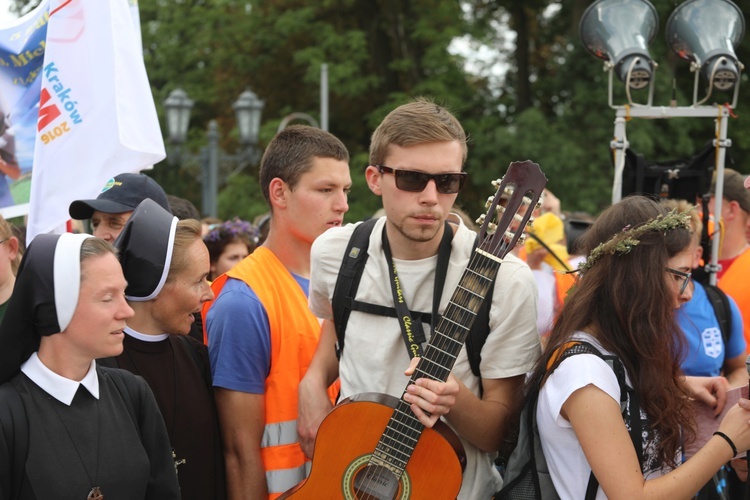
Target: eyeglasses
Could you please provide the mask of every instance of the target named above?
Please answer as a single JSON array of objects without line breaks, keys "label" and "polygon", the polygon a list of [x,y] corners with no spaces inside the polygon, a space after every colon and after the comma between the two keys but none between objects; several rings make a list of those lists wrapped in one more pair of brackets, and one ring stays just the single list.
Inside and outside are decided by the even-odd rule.
[{"label": "eyeglasses", "polygon": [[430,180],[434,180],[438,194],[454,194],[459,192],[462,188],[467,176],[467,172],[439,174],[430,174],[416,171],[396,169],[382,165],[375,165],[380,173],[392,173],[395,177],[395,182],[398,189],[410,192],[420,192],[424,190]]},{"label": "eyeglasses", "polygon": [[681,296],[686,290],[688,284],[691,278],[692,273],[680,271],[672,268],[666,267],[666,270],[674,276],[676,281],[682,280],[682,284],[679,293]]}]

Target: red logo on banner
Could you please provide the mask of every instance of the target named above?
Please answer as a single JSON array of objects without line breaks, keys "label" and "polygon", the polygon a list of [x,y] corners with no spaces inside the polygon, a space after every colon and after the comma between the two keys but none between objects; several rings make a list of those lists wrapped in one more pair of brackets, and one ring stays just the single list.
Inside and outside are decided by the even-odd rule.
[{"label": "red logo on banner", "polygon": [[37,130],[40,131],[62,114],[59,109],[56,104],[48,104],[51,97],[50,94],[46,88],[42,88],[40,95],[40,106]]}]

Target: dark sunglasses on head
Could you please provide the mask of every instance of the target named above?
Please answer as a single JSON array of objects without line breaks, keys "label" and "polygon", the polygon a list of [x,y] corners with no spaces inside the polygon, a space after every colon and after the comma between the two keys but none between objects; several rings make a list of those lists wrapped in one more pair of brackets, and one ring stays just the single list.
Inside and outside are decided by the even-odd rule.
[{"label": "dark sunglasses on head", "polygon": [[422,172],[408,170],[396,169],[382,165],[375,165],[381,173],[390,173],[394,175],[397,188],[404,191],[413,192],[420,192],[424,190],[430,180],[434,180],[438,193],[445,194],[454,194],[459,192],[462,188],[467,176],[466,172],[440,174],[430,174]]}]

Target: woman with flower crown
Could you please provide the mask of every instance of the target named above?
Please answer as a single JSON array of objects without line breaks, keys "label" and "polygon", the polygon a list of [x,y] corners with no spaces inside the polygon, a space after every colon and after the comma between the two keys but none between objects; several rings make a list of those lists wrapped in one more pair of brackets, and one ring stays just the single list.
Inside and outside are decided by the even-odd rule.
[{"label": "woman with flower crown", "polygon": [[202,237],[209,251],[210,267],[209,282],[228,271],[255,250],[258,244],[259,232],[257,228],[246,221],[238,218],[231,219],[222,223],[209,226],[209,231]]},{"label": "woman with flower crown", "polygon": [[[555,488],[561,498],[651,498],[690,499],[726,461],[750,447],[750,401],[743,400],[728,412],[717,432],[702,449],[678,468],[681,445],[695,434],[689,401],[691,396],[711,401],[710,384],[701,393],[689,388],[680,371],[680,354],[684,340],[673,311],[690,298],[689,282],[691,268],[689,214],[670,212],[646,197],[631,196],[606,209],[583,237],[582,247],[589,258],[581,266],[580,276],[551,332],[547,347],[530,380],[542,380],[536,414],[542,447]],[[571,356],[567,349],[579,348],[583,341],[604,355],[620,360],[611,365],[598,355],[590,352]],[[626,398],[621,398],[621,386],[612,365],[624,367],[623,385]]]}]

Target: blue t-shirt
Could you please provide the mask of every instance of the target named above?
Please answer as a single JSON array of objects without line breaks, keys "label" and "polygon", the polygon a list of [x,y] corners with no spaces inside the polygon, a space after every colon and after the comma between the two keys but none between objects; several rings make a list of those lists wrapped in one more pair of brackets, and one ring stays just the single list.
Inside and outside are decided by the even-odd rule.
[{"label": "blue t-shirt", "polygon": [[732,359],[744,353],[746,348],[743,332],[743,320],[738,307],[733,299],[729,296],[732,329],[730,333],[728,345],[724,345],[721,330],[713,308],[704,288],[700,283],[694,282],[695,286],[692,299],[681,306],[677,313],[678,322],[685,334],[688,346],[686,356],[682,364],[682,370],[686,375],[697,376],[719,376],[726,359]]},{"label": "blue t-shirt", "polygon": [[[237,279],[229,278],[209,310],[206,319],[206,325],[208,336],[208,349],[214,386],[237,391],[255,394],[265,394],[265,381],[269,374],[271,357],[270,327],[267,312],[253,290],[243,281]],[[309,279],[293,275],[305,294],[309,296]]]}]

